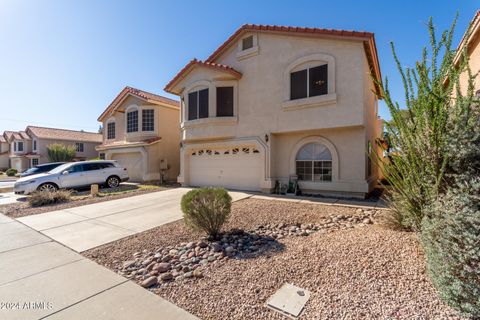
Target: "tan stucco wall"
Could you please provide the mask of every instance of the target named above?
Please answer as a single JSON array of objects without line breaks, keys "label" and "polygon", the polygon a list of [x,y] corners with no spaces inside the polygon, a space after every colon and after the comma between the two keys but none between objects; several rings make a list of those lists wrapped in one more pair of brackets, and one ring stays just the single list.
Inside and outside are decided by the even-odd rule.
[{"label": "tan stucco wall", "polygon": [[[469,63],[471,70],[472,74],[478,74],[475,80],[475,88],[474,92],[480,89],[480,76],[478,73],[480,70],[480,32],[478,32],[476,36],[470,43],[468,52],[470,60]],[[468,75],[465,71],[460,77],[460,85],[462,94],[466,93],[468,86]]]},{"label": "tan stucco wall", "polygon": [[[242,73],[241,79],[235,80],[231,75],[202,67],[196,68],[177,84],[183,95],[181,131],[186,151],[190,145],[197,145],[203,141],[206,145],[214,141],[232,144],[237,140],[249,138],[265,141],[265,134],[271,137],[265,153],[267,180],[273,185],[275,179],[288,178],[290,173],[287,166],[293,145],[305,137],[318,134],[330,140],[339,151],[340,175],[343,186],[335,185],[340,191],[367,192],[371,189],[374,183],[368,183],[366,177],[366,151],[368,138],[372,141],[372,148],[381,131],[375,108],[376,103],[369,69],[362,42],[320,39],[311,37],[289,36],[264,33],[255,33],[258,40],[258,54],[244,59],[237,59],[238,45],[233,45],[216,62],[228,65]],[[295,66],[295,62],[304,60],[301,65],[307,65],[312,56],[329,60],[329,100],[318,102],[311,106],[291,104],[288,97],[290,68]],[[215,118],[186,121],[186,109],[188,93],[202,87],[211,87],[209,110],[216,109],[213,89],[226,81],[234,84],[235,116],[228,119]],[[183,152],[182,169],[179,181],[188,183],[188,152]],[[370,180],[375,180],[375,171]],[[333,79],[330,75],[333,70]]]}]

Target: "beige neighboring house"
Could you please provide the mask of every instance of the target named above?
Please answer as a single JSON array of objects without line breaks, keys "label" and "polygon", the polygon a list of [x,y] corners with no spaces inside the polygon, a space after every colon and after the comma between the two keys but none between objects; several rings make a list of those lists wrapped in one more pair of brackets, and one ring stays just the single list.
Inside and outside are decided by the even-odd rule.
[{"label": "beige neighboring house", "polygon": [[2,134],[0,137],[0,170],[3,171],[9,168],[9,145],[6,139]]},{"label": "beige neighboring house", "polygon": [[[480,97],[480,75],[478,74],[480,70],[480,10],[476,12],[474,17],[470,23],[470,30],[467,30],[462,39],[458,47],[461,48],[467,45],[467,53],[469,57],[469,63],[471,70],[472,74],[477,74],[477,77],[475,81],[475,87],[474,91],[477,97]],[[468,87],[468,75],[465,71],[460,77],[460,87],[463,94],[465,94]],[[455,59],[455,63],[459,63],[462,57],[462,52],[458,51]]]},{"label": "beige neighboring house", "polygon": [[15,131],[5,131],[3,135],[9,145],[9,167],[14,168],[21,172],[29,168],[39,164],[48,163],[47,147],[52,144],[59,144],[75,146],[76,150],[75,160],[77,161],[95,158],[99,155],[94,148],[102,143],[102,135],[97,133],[64,129],[28,126],[25,131],[13,132]]},{"label": "beige neighboring house", "polygon": [[381,137],[382,124],[377,114],[379,91],[371,77],[380,80],[381,76],[376,47],[373,33],[362,32],[276,26],[243,25],[204,61],[192,60],[166,85],[165,90],[181,97],[181,149],[179,182],[187,186],[220,186],[234,189],[271,192],[277,184],[286,184],[297,179],[302,192],[329,195],[363,197],[375,187],[379,172],[366,155],[371,152],[382,153],[375,140]]},{"label": "beige neighboring house", "polygon": [[103,123],[103,143],[97,149],[101,156],[106,159],[116,160],[127,168],[131,181],[147,181],[163,179],[169,181],[175,181],[179,171],[179,145],[180,141],[179,132],[179,105],[178,101],[130,87],[125,87],[100,116],[97,120]]}]

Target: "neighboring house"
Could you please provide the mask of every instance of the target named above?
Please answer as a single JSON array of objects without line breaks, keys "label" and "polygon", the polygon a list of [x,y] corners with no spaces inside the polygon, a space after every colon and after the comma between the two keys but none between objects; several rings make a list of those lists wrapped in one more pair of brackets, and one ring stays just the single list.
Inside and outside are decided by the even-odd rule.
[{"label": "neighboring house", "polygon": [[9,145],[6,139],[3,135],[0,135],[0,170],[2,170],[2,171],[9,168]]},{"label": "neighboring house", "polygon": [[[458,47],[458,49],[462,48],[466,46],[468,57],[469,55],[469,63],[472,73],[477,75],[475,82],[475,86],[474,93],[480,98],[480,77],[479,73],[480,69],[480,10],[476,12],[476,13],[470,24],[470,29],[466,31]],[[460,87],[463,94],[465,94],[468,87],[468,75],[465,71],[460,77]],[[462,52],[463,51],[459,50],[455,58],[455,63],[459,63],[462,57]]]},{"label": "neighboring house", "polygon": [[377,182],[378,170],[369,159],[368,153],[382,154],[375,140],[381,137],[382,124],[377,115],[377,101],[380,91],[372,78],[380,81],[381,75],[373,33],[275,26],[243,25],[205,61],[192,60],[165,87],[166,91],[181,97],[181,168],[178,181],[187,186],[220,186],[235,189],[271,192],[280,183],[284,185],[298,178],[301,190],[307,193],[362,197],[373,189]]},{"label": "neighboring house", "polygon": [[76,154],[74,160],[78,161],[96,158],[98,154],[95,149],[102,141],[102,135],[97,133],[51,128],[32,126],[28,126],[25,131],[14,132],[12,131],[5,131],[4,136],[10,147],[9,157],[10,161],[9,167],[14,168],[21,172],[38,164],[49,163],[47,151],[47,147],[52,144],[61,144],[76,147]]},{"label": "neighboring house", "polygon": [[28,157],[31,153],[31,138],[27,135],[25,131],[4,131],[4,137],[9,145],[9,167],[17,170],[21,172],[29,168],[30,166],[30,160]]},{"label": "neighboring house", "polygon": [[103,143],[97,148],[102,158],[116,160],[127,168],[131,180],[136,181],[160,180],[162,175],[163,180],[175,181],[179,171],[179,146],[180,140],[178,124],[179,120],[179,102],[155,94],[129,87],[125,87],[100,116],[97,120],[103,123]]}]

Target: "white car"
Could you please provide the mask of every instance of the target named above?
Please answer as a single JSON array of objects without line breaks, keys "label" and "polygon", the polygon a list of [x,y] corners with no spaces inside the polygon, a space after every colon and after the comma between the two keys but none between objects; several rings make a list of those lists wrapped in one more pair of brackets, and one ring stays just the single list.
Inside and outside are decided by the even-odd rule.
[{"label": "white car", "polygon": [[59,166],[48,172],[21,178],[14,183],[14,192],[17,194],[29,194],[35,191],[54,191],[63,188],[63,189],[87,187],[93,184],[106,185],[111,188],[116,187],[122,182],[129,179],[127,169],[122,167],[115,161],[102,160],[100,161],[88,161],[68,163]]}]

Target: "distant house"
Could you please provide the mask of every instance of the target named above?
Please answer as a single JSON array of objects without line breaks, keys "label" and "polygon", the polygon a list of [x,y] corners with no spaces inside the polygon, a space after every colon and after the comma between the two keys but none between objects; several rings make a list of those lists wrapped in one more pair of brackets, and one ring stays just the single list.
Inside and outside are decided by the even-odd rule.
[{"label": "distant house", "polygon": [[102,158],[116,160],[127,169],[131,180],[138,181],[159,180],[162,173],[165,180],[175,181],[179,171],[179,144],[180,140],[179,131],[179,102],[174,100],[151,93],[130,87],[125,87],[102,113],[98,119],[103,125],[103,143],[96,147]]},{"label": "distant house", "polygon": [[2,134],[0,137],[0,170],[4,170],[8,168],[9,168],[9,147],[8,143],[6,139]]},{"label": "distant house", "polygon": [[97,133],[63,129],[32,126],[28,126],[25,131],[5,131],[3,135],[8,147],[8,154],[9,162],[8,167],[14,168],[21,172],[36,165],[49,162],[47,151],[47,147],[52,144],[61,144],[71,146],[75,146],[76,150],[75,160],[84,160],[97,157],[98,153],[94,148],[102,142],[102,135]]},{"label": "distant house", "polygon": [[382,132],[382,124],[377,115],[380,90],[374,79],[381,80],[380,67],[373,33],[352,31],[280,26],[243,25],[204,61],[192,60],[167,84],[165,90],[181,98],[181,168],[178,181],[187,186],[220,186],[235,189],[270,192],[278,187],[293,184],[296,180],[303,192],[354,197],[363,197],[375,188],[379,175],[368,155],[382,152],[376,142]]},{"label": "distant house", "polygon": [[[466,31],[458,47],[459,48],[466,46],[469,59],[469,63],[472,73],[473,74],[477,74],[474,91],[477,96],[480,97],[480,75],[478,75],[480,68],[480,10],[476,12],[476,13],[470,23],[470,32]],[[468,73],[463,73],[460,78],[460,87],[463,93],[465,93],[467,89],[468,85]],[[462,52],[458,51],[455,59],[455,63],[459,63],[462,57]]]}]

